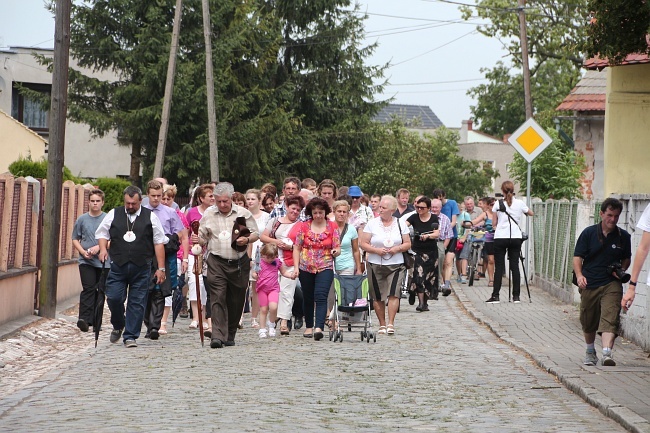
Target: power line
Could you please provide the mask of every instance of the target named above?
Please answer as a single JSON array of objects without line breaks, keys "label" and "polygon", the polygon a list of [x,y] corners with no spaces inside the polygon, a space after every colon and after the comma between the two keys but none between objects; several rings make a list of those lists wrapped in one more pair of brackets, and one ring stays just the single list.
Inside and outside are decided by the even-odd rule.
[{"label": "power line", "polygon": [[430,85],[445,84],[461,82],[467,82],[480,81],[487,80],[484,78],[477,78],[473,79],[465,79],[459,80],[443,81],[433,82],[411,83],[390,84],[386,84],[386,86],[402,86],[425,85]]},{"label": "power line", "polygon": [[415,56],[397,63],[389,65],[392,67],[397,66],[415,59],[437,50],[444,47],[465,37],[469,35],[478,32],[475,30],[473,30],[469,32],[444,44],[432,49]]}]

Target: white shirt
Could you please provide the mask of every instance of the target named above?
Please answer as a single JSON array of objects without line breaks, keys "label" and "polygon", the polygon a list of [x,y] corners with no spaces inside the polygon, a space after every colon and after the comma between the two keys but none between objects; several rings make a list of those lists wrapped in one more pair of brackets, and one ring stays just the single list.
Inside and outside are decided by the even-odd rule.
[{"label": "white shirt", "polygon": [[520,226],[523,214],[527,213],[529,209],[525,203],[521,200],[513,198],[512,206],[508,206],[507,200],[503,200],[506,210],[514,220],[516,224],[509,218],[507,214],[499,211],[499,200],[496,201],[493,207],[493,212],[496,212],[498,223],[494,235],[494,239],[509,239],[507,238],[521,239],[522,235]]},{"label": "white shirt", "polygon": [[[397,218],[393,217],[392,223],[390,227],[385,227],[380,217],[377,217],[370,220],[363,229],[363,233],[371,233],[370,244],[376,248],[386,248],[399,245],[403,242],[402,234],[409,235],[409,230],[406,224],[399,223],[399,229]],[[386,265],[397,264],[401,264],[404,262],[402,253],[396,253],[389,257],[373,253],[368,252],[367,257],[367,261],[374,264]]]},{"label": "white shirt", "polygon": [[[636,227],[641,230],[646,232],[650,232],[650,203],[645,209],[638,222]],[[649,284],[650,286],[650,271],[648,274],[647,284]]]},{"label": "white shirt", "polygon": [[[96,240],[103,239],[111,240],[109,230],[114,218],[114,213],[115,209],[113,209],[108,212],[106,216],[95,232],[95,236]],[[167,244],[169,240],[166,236],[159,218],[151,211],[151,221],[153,229],[153,236],[154,244]],[[131,223],[140,215],[142,206],[134,214],[130,214],[124,210]]]}]

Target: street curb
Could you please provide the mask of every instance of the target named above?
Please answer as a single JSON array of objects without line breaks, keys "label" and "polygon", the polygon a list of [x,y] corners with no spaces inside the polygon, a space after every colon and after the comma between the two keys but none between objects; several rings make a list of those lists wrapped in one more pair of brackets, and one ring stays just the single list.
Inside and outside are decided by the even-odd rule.
[{"label": "street curb", "polygon": [[[27,326],[46,319],[36,315],[29,315],[8,322],[0,325],[0,340],[6,339],[17,333]],[[76,295],[57,304],[56,311],[56,319],[62,319],[76,323],[76,318],[72,318],[68,316],[63,315],[62,312],[78,304],[78,295]]]},{"label": "street curb", "polygon": [[618,423],[627,430],[636,433],[650,433],[650,423],[645,419],[629,409],[614,402],[600,391],[590,386],[583,380],[560,368],[549,358],[545,356],[538,356],[524,344],[512,338],[500,324],[490,322],[489,318],[476,309],[473,304],[465,294],[461,287],[456,286],[452,292],[466,312],[475,320],[486,327],[501,340],[526,353],[540,368],[557,377],[560,382],[569,390],[579,396],[606,416]]}]

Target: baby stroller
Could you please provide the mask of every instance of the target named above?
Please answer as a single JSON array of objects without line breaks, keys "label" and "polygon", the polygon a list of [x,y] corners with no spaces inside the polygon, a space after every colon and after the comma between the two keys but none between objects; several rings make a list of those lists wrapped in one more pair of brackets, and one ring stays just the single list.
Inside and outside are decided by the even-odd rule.
[{"label": "baby stroller", "polygon": [[356,275],[346,276],[338,275],[334,277],[335,301],[333,313],[336,323],[335,329],[329,332],[330,341],[338,341],[342,342],[343,336],[341,329],[342,323],[347,323],[348,331],[352,331],[352,328],[360,329],[361,341],[376,342],[376,334],[372,331],[371,314],[371,302],[368,295],[369,291],[368,281],[366,275]]}]

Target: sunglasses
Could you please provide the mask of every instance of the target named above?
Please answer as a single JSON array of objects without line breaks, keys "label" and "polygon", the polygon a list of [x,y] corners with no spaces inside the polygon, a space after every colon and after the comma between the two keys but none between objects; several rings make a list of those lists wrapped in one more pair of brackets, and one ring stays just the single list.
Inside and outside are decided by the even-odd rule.
[{"label": "sunglasses", "polygon": [[416,209],[424,210],[425,209],[430,209],[426,206],[416,206]]}]

